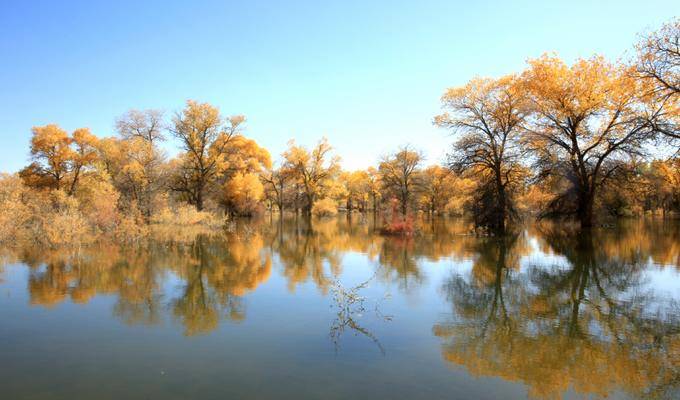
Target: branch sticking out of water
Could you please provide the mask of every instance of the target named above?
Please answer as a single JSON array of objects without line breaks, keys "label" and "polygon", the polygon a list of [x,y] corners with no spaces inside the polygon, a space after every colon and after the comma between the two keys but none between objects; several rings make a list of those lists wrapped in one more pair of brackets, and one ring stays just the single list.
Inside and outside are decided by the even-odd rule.
[{"label": "branch sticking out of water", "polygon": [[[385,355],[385,350],[378,338],[372,332],[358,324],[356,320],[362,317],[366,311],[365,301],[368,299],[360,294],[362,290],[368,287],[370,282],[375,278],[375,274],[371,278],[356,286],[346,289],[338,279],[334,280],[331,286],[332,299],[334,303],[332,307],[336,308],[336,317],[331,326],[329,335],[334,344],[336,355],[340,347],[340,339],[346,328],[348,328],[353,331],[355,336],[361,334],[371,339],[380,350],[381,354]],[[384,321],[391,321],[393,316],[383,314],[380,310],[380,301],[376,301],[374,308],[375,315],[380,319]],[[389,294],[385,294],[384,299],[389,298]]]}]

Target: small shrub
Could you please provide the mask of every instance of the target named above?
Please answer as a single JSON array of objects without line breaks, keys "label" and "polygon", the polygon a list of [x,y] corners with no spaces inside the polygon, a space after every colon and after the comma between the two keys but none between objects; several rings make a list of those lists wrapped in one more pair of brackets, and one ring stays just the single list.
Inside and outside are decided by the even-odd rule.
[{"label": "small shrub", "polygon": [[410,215],[402,216],[398,210],[398,203],[393,200],[392,205],[391,216],[390,221],[385,224],[381,230],[381,234],[386,235],[397,235],[410,236],[417,233],[417,228],[413,219]]},{"label": "small shrub", "polygon": [[337,206],[336,202],[332,199],[328,198],[325,198],[318,201],[313,205],[312,210],[312,215],[319,217],[328,217],[337,215],[338,211],[337,210]]},{"label": "small shrub", "polygon": [[151,222],[155,224],[170,225],[180,225],[184,226],[191,225],[202,225],[215,227],[223,225],[224,222],[222,218],[205,211],[197,211],[195,207],[191,205],[181,205],[173,209],[168,207],[164,207],[152,217]]},{"label": "small shrub", "polygon": [[72,245],[77,245],[92,241],[94,238],[87,221],[82,215],[79,210],[79,205],[77,199],[69,196],[61,190],[57,190],[50,193],[50,198],[54,208],[53,210],[43,210],[41,217],[42,240],[51,246]]},{"label": "small shrub", "polygon": [[394,218],[388,223],[383,226],[381,233],[385,235],[404,235],[408,236],[413,235],[417,232],[416,225],[412,217],[408,216],[401,218]]},{"label": "small shrub", "polygon": [[138,241],[148,236],[149,232],[149,228],[142,220],[141,214],[137,215],[126,215],[121,218],[114,232],[117,239],[124,242],[133,242]]}]

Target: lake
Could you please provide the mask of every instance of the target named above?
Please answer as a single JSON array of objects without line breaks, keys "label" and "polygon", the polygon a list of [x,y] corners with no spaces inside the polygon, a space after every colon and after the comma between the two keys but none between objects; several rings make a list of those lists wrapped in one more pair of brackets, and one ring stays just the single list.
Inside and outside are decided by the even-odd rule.
[{"label": "lake", "polygon": [[4,399],[384,399],[641,398],[680,398],[680,223],[650,219],[626,222],[580,234],[562,224],[530,224],[504,239],[473,235],[468,223],[451,219],[422,220],[422,234],[415,237],[383,237],[376,232],[380,224],[370,216],[341,216],[331,220],[271,219],[232,222],[219,234],[179,229],[161,232],[151,244],[123,246],[107,243],[65,250],[24,247],[0,250],[0,397]]}]

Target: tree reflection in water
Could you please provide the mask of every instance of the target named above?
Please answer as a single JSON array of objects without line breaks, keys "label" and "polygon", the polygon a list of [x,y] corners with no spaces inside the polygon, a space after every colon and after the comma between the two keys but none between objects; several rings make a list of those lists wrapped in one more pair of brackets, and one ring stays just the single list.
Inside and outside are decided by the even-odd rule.
[{"label": "tree reflection in water", "polygon": [[656,296],[652,288],[644,287],[644,274],[650,254],[640,250],[650,246],[643,245],[621,251],[621,243],[610,245],[601,234],[568,232],[552,227],[544,228],[538,235],[542,249],[562,256],[566,263],[553,262],[531,256],[529,263],[522,263],[522,256],[527,255],[527,239],[536,239],[528,235],[504,240],[481,240],[470,278],[456,273],[444,284],[444,291],[453,309],[451,320],[434,325],[434,334],[443,340],[442,354],[450,362],[462,366],[477,376],[496,376],[526,384],[532,397],[543,398],[559,398],[570,389],[581,395],[606,396],[622,390],[635,397],[677,397],[680,380],[680,310],[675,300]]},{"label": "tree reflection in water", "polygon": [[[547,224],[527,227],[522,233],[502,239],[470,236],[470,225],[450,220],[423,219],[421,235],[409,238],[383,237],[376,233],[377,219],[340,217],[336,219],[310,221],[304,218],[235,222],[222,232],[159,232],[156,240],[135,247],[104,243],[74,250],[26,247],[2,248],[2,264],[18,261],[28,266],[28,292],[31,304],[52,307],[64,301],[86,303],[100,294],[116,297],[112,313],[127,324],[159,324],[169,317],[178,322],[186,336],[211,333],[225,320],[240,321],[248,317],[246,295],[257,290],[276,270],[291,294],[304,284],[314,285],[322,296],[331,295],[337,315],[328,332],[337,345],[344,331],[369,338],[383,352],[388,351],[374,334],[358,323],[357,314],[376,311],[364,303],[364,284],[349,288],[340,285],[347,253],[359,254],[363,263],[357,267],[376,273],[371,284],[397,288],[403,297],[430,284],[441,289],[452,311],[432,326],[428,320],[422,331],[432,330],[440,340],[443,358],[475,375],[499,377],[526,385],[532,398],[560,397],[570,390],[582,395],[604,396],[623,391],[634,397],[680,397],[680,306],[672,296],[659,290],[659,281],[650,282],[650,272],[667,269],[680,270],[680,232],[677,224],[638,220],[616,228],[580,234]],[[442,283],[433,280],[432,268],[453,270]],[[400,310],[399,321],[409,319],[408,309]],[[461,272],[471,260],[471,272]]]},{"label": "tree reflection in water", "polygon": [[[182,324],[186,335],[205,334],[215,329],[222,318],[239,321],[245,318],[245,308],[241,300],[242,295],[254,290],[271,275],[271,255],[265,250],[261,234],[254,233],[244,236],[228,233],[215,236],[201,234],[183,242],[153,242],[141,247],[122,247],[110,243],[76,250],[48,250],[26,247],[15,252],[14,257],[29,266],[28,290],[32,304],[51,307],[67,299],[77,303],[86,303],[96,295],[117,294],[113,312],[125,322],[131,324],[159,324],[166,309]],[[161,287],[171,274],[181,282],[177,291],[171,291]],[[165,298],[169,293],[175,297]]]}]

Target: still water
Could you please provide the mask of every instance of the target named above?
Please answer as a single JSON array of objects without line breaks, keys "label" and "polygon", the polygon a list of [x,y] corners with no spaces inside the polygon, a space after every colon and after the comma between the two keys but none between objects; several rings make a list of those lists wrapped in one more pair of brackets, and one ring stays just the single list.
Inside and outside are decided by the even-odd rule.
[{"label": "still water", "polygon": [[596,398],[680,398],[680,225],[666,221],[628,221],[618,226],[578,235],[562,226],[544,224],[525,227],[506,239],[472,236],[469,225],[455,220],[422,221],[423,234],[414,238],[383,237],[375,232],[373,218],[341,218],[308,222],[298,219],[232,223],[221,233],[160,232],[154,243],[142,246],[99,245],[67,250],[20,248],[0,250],[0,399],[371,399],[382,398],[427,399]]}]

